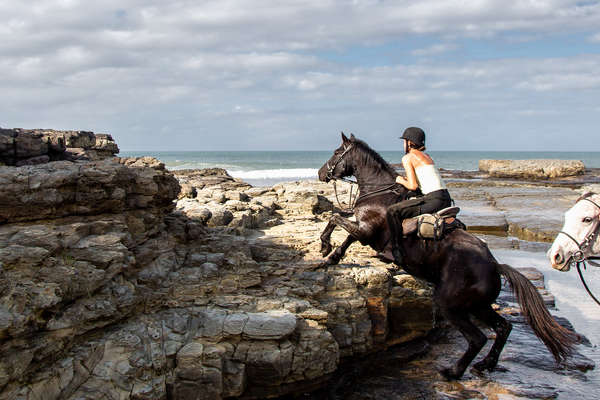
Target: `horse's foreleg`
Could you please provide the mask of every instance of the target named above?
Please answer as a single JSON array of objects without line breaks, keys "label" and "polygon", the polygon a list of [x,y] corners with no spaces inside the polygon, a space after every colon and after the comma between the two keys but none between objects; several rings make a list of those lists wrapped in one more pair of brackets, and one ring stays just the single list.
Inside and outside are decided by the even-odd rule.
[{"label": "horse's foreleg", "polygon": [[512,329],[512,324],[501,316],[489,306],[486,306],[475,312],[475,315],[483,322],[489,325],[493,329],[496,334],[496,338],[491,349],[487,355],[483,360],[476,363],[473,367],[480,371],[487,370],[491,371],[496,367],[501,352]]},{"label": "horse's foreleg", "polygon": [[452,310],[442,307],[442,312],[449,322],[458,329],[468,342],[468,348],[464,355],[457,362],[454,367],[441,369],[440,373],[447,379],[450,380],[460,379],[468,366],[481,350],[487,341],[487,337],[469,320],[469,315],[460,310]]},{"label": "horse's foreleg", "polygon": [[320,251],[323,257],[327,256],[331,252],[332,248],[331,241],[331,235],[336,226],[332,217],[323,231],[320,236],[321,242],[321,247]]},{"label": "horse's foreleg", "polygon": [[349,234],[342,244],[338,247],[333,252],[322,264],[323,266],[328,265],[333,265],[338,264],[341,259],[350,245],[358,239]]},{"label": "horse's foreleg", "polygon": [[321,236],[322,244],[321,251],[324,256],[331,251],[331,244],[329,240],[334,227],[339,226],[348,232],[349,236],[345,240],[321,265],[333,265],[339,262],[347,249],[354,241],[359,240],[365,236],[361,231],[357,222],[351,221],[338,215],[334,215],[330,220],[327,226]]}]

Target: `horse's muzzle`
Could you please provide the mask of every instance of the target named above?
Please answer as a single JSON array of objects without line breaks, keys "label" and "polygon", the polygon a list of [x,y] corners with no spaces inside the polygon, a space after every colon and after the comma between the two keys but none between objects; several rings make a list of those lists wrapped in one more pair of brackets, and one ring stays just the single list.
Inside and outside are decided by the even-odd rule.
[{"label": "horse's muzzle", "polygon": [[330,176],[328,172],[327,168],[322,167],[318,172],[318,177],[319,181],[327,183],[328,182],[331,180]]},{"label": "horse's muzzle", "polygon": [[551,263],[553,269],[554,269],[558,270],[562,272],[566,272],[570,270],[570,263],[566,263],[562,264]]}]

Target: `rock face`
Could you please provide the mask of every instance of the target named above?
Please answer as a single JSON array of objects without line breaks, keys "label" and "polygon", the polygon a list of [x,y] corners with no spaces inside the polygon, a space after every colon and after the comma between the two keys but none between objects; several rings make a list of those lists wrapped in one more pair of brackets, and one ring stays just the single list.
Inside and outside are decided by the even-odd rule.
[{"label": "rock face", "polygon": [[118,146],[110,135],[83,131],[60,131],[41,129],[6,129],[0,128],[0,163],[13,166],[35,165],[60,160],[98,160],[114,156],[119,152]]},{"label": "rock face", "polygon": [[[70,216],[95,215],[103,213],[118,213],[139,209],[172,207],[172,199],[179,191],[179,185],[172,175],[166,172],[163,165],[155,160],[126,159],[122,160],[106,160],[83,163],[76,163],[65,161],[54,162],[36,166],[26,166],[17,168],[7,167],[0,167],[0,223],[30,221]],[[156,163],[150,168],[148,163]]]},{"label": "rock face", "polygon": [[583,162],[576,160],[563,160],[542,159],[538,160],[479,160],[479,171],[486,172],[492,177],[501,178],[536,179],[546,179],[581,175],[586,171]]},{"label": "rock face", "polygon": [[[350,264],[321,269],[313,230],[322,229],[331,211],[322,210],[332,203],[311,186],[294,183],[274,189],[256,189],[219,173],[204,172],[180,175],[196,197],[184,197],[176,204],[180,184],[156,159],[139,158],[68,162],[63,160],[34,166],[0,167],[0,386],[0,398],[45,399],[94,399],[101,398],[174,399],[264,398],[312,388],[327,380],[344,359],[369,353],[425,334],[433,326],[429,288],[400,271],[372,259],[369,249],[357,248],[349,257]],[[258,235],[257,226],[276,229]],[[404,316],[392,326],[390,314]],[[288,236],[295,235],[291,245]]]},{"label": "rock face", "polygon": [[[375,258],[372,249],[357,245],[349,249],[342,265],[320,268],[319,235],[338,206],[331,186],[316,182],[292,182],[269,188],[253,188],[218,169],[177,172],[177,180],[159,161],[146,157],[73,162],[59,161],[38,165],[0,168],[0,399],[216,399],[236,397],[258,399],[304,392],[326,384],[347,361],[363,358],[394,345],[423,339],[435,325],[430,286]],[[346,236],[338,229],[331,238],[339,244]],[[339,200],[347,199],[348,189],[338,187]],[[471,188],[456,198],[468,202]]]}]

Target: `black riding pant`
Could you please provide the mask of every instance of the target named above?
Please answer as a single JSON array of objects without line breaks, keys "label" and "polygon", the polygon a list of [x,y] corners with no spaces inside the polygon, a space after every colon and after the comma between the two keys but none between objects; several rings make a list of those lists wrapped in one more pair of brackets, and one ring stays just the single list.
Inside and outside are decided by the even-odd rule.
[{"label": "black riding pant", "polygon": [[401,201],[388,207],[386,214],[388,225],[394,238],[399,238],[402,233],[402,220],[423,214],[436,212],[451,206],[452,201],[449,193],[446,189],[442,189],[427,194],[418,198]]},{"label": "black riding pant", "polygon": [[387,212],[389,215],[390,213],[395,217],[404,219],[427,213],[433,213],[439,211],[444,208],[450,207],[452,201],[448,191],[446,189],[442,189],[427,194],[418,198],[401,201],[388,207]]}]

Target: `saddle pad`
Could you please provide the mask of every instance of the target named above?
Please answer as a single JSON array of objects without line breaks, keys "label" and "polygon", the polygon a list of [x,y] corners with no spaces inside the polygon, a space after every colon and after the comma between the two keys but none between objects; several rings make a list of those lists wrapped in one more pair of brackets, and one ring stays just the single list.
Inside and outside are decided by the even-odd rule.
[{"label": "saddle pad", "polygon": [[436,213],[439,216],[443,218],[447,218],[456,217],[456,215],[460,212],[460,208],[455,206],[453,207],[448,207],[441,210]]}]

